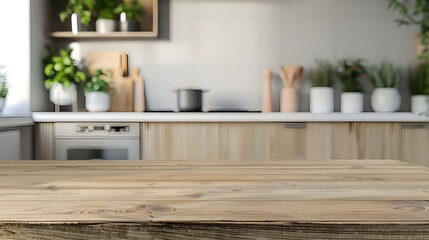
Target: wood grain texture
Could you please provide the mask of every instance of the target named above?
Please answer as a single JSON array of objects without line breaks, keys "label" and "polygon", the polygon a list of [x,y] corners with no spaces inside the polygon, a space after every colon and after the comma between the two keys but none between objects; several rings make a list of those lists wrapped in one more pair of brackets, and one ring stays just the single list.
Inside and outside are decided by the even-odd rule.
[{"label": "wood grain texture", "polygon": [[401,159],[401,123],[308,123],[308,130],[307,155],[309,159],[397,159]]},{"label": "wood grain texture", "polygon": [[392,160],[267,160],[244,161],[240,160],[214,161],[189,160],[175,161],[10,161],[0,162],[0,238],[9,239],[183,239],[312,239],[429,239],[429,169],[408,163]]},{"label": "wood grain texture", "polygon": [[53,123],[36,123],[34,126],[34,147],[35,159],[38,160],[53,160],[54,158],[54,127]]},{"label": "wood grain texture", "polygon": [[283,123],[142,123],[142,144],[143,154],[142,158],[145,160],[168,160],[191,159],[211,160],[222,159],[240,159],[244,160],[267,159],[304,159],[306,156],[306,134],[305,123],[302,128],[285,127]]},{"label": "wood grain texture", "polygon": [[405,161],[425,166],[429,166],[429,124],[403,124],[402,131],[402,160]]}]

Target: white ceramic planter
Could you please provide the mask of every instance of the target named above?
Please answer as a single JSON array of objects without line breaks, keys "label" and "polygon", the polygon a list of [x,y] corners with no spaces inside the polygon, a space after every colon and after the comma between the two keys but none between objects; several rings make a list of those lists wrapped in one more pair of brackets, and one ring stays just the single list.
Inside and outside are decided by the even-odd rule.
[{"label": "white ceramic planter", "polygon": [[429,111],[429,96],[425,95],[413,95],[411,99],[411,112],[413,113],[417,113],[417,114]]},{"label": "white ceramic planter", "polygon": [[0,98],[0,111],[1,113],[5,104],[5,98],[1,97]]},{"label": "white ceramic planter", "polygon": [[105,112],[109,110],[110,108],[110,94],[105,92],[87,92],[89,93],[85,93],[86,99],[86,104],[85,102],[86,109],[90,112]]},{"label": "white ceramic planter", "polygon": [[70,105],[73,103],[73,99],[76,91],[76,87],[75,84],[71,84],[70,86],[66,87],[62,84],[58,83],[54,83],[51,87],[50,92],[50,101],[55,104],[58,105]]},{"label": "white ceramic planter", "polygon": [[344,113],[359,113],[363,112],[363,94],[359,92],[345,92],[341,94],[341,112]]},{"label": "white ceramic planter", "polygon": [[313,113],[328,113],[333,112],[334,108],[334,93],[333,88],[329,87],[314,87],[310,89],[310,112]]},{"label": "white ceramic planter", "polygon": [[398,110],[400,106],[401,102],[401,97],[399,91],[395,88],[376,88],[373,92],[371,98],[371,105],[374,111],[377,112],[394,112]]},{"label": "white ceramic planter", "polygon": [[100,19],[96,20],[96,32],[101,34],[110,33],[115,31],[115,26],[116,22],[114,20],[108,19]]}]

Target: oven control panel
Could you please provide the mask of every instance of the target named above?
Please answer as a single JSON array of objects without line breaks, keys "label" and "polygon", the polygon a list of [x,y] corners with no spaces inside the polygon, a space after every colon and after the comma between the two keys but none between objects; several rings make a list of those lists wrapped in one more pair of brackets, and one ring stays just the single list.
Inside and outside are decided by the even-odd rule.
[{"label": "oven control panel", "polygon": [[120,136],[139,137],[139,123],[55,123],[55,137],[68,137],[91,136],[99,137],[110,136]]}]

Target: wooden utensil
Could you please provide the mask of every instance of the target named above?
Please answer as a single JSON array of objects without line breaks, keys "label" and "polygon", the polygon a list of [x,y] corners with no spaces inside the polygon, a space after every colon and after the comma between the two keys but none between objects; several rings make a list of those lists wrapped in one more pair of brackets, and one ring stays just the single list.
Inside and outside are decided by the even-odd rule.
[{"label": "wooden utensil", "polygon": [[134,111],[137,112],[144,112],[145,110],[145,103],[144,84],[144,78],[140,76],[140,69],[138,68],[132,68],[130,77],[131,77],[134,83]]},{"label": "wooden utensil", "polygon": [[273,110],[272,96],[271,87],[272,77],[272,73],[270,70],[266,70],[264,71],[263,88],[263,95],[262,112],[272,112]]},{"label": "wooden utensil", "polygon": [[304,69],[303,67],[299,67],[297,70],[296,76],[295,76],[296,78],[294,82],[296,83],[294,84],[296,89],[299,89],[301,85],[302,77],[303,77]]},{"label": "wooden utensil", "polygon": [[286,74],[287,78],[287,86],[290,88],[294,87],[293,86],[293,82],[295,77],[296,67],[292,65],[288,67],[287,68]]}]

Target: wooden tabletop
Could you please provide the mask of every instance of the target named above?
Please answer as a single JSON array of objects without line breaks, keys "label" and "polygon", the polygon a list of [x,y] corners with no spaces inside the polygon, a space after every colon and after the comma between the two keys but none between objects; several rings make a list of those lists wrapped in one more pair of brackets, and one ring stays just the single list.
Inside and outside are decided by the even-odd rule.
[{"label": "wooden tabletop", "polygon": [[[109,234],[121,232],[132,238],[132,234],[152,231],[161,234],[171,231],[182,232],[186,223],[186,234],[196,234],[204,228],[203,234],[233,234],[242,231],[243,236],[259,229],[270,232],[270,239],[307,232],[329,235],[339,231],[335,226],[341,225],[347,231],[359,227],[365,230],[353,230],[350,234],[375,233],[380,234],[379,227],[383,227],[382,239],[404,239],[399,237],[411,234],[422,237],[429,237],[429,169],[394,160],[300,160],[276,161],[261,160],[257,161],[160,161],[154,162],[138,161],[34,161],[0,162],[0,237],[12,238],[18,234],[41,232],[36,226],[45,223],[56,227],[40,228],[59,238],[68,230],[72,234]],[[397,230],[396,238],[385,238]],[[258,235],[262,240],[266,235]],[[70,226],[65,231],[64,225]],[[88,232],[81,230],[83,226]],[[121,224],[127,227],[120,228]]]}]

